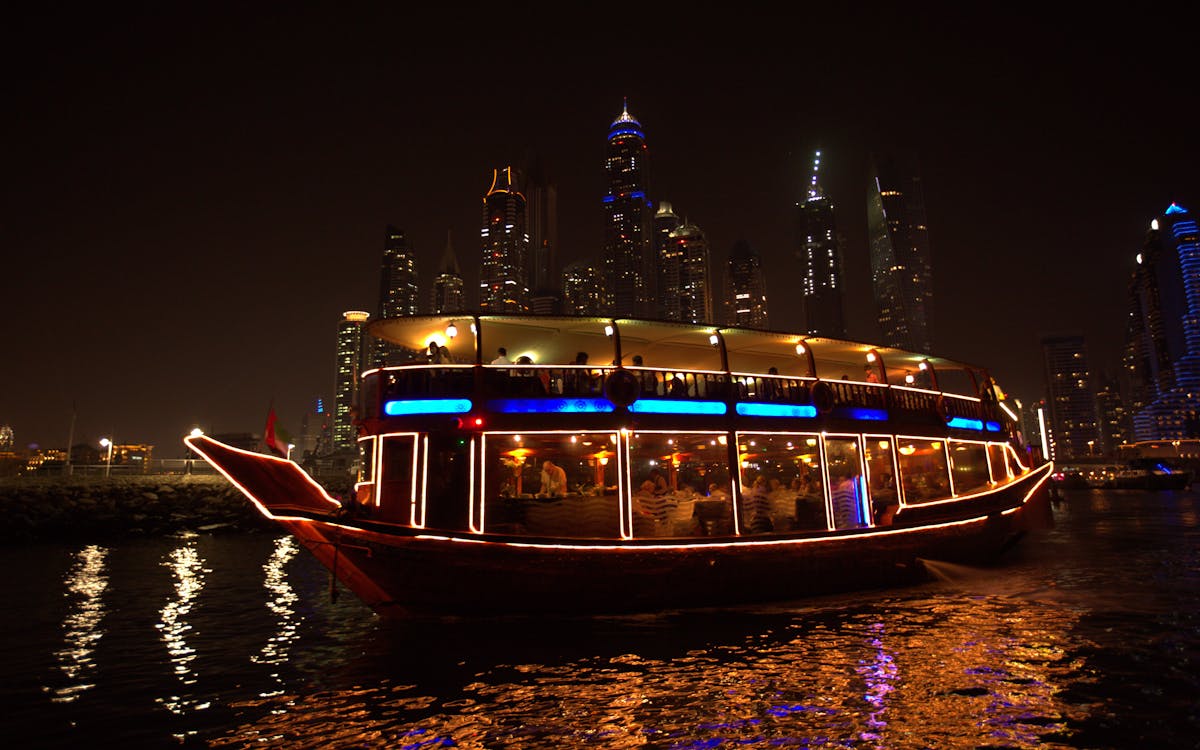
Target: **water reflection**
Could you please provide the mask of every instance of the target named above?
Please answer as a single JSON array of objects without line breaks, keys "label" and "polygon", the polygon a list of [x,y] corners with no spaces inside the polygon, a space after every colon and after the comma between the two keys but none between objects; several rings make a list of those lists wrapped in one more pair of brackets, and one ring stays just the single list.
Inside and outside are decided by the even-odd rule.
[{"label": "water reflection", "polygon": [[79,698],[81,693],[95,686],[88,681],[96,669],[94,654],[98,642],[105,633],[98,627],[106,614],[102,596],[108,585],[106,562],[109,550],[92,544],[76,553],[74,562],[64,581],[65,595],[71,602],[67,615],[62,623],[64,646],[54,653],[59,665],[69,684],[52,690],[54,702],[70,702]]},{"label": "water reflection", "polygon": [[[251,657],[252,662],[269,665],[280,665],[287,662],[291,646],[298,636],[298,624],[295,606],[298,596],[288,581],[285,568],[298,552],[298,546],[291,536],[283,536],[276,540],[274,551],[263,567],[265,575],[263,584],[270,596],[266,605],[276,616],[275,631],[259,654]],[[278,683],[280,689],[260,693],[261,698],[282,694],[283,681],[277,669],[271,672],[270,677]]]},{"label": "water reflection", "polygon": [[[189,645],[186,636],[192,627],[188,619],[197,597],[205,585],[205,575],[212,572],[204,567],[204,562],[196,549],[194,535],[181,546],[173,550],[162,564],[171,569],[175,580],[174,586],[175,598],[169,601],[160,611],[160,622],[156,625],[166,646],[175,677],[179,685],[188,688],[196,683],[197,677],[190,664],[196,657],[196,650]],[[210,704],[177,694],[157,700],[174,713],[182,714],[189,709],[205,709]]]}]

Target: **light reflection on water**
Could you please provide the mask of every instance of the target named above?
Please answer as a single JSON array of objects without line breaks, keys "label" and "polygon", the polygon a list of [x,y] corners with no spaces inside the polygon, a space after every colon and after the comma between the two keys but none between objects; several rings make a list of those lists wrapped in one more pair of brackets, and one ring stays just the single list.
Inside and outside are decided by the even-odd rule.
[{"label": "light reflection on water", "polygon": [[51,689],[56,702],[70,702],[76,700],[82,692],[95,687],[90,681],[96,668],[93,651],[105,632],[99,627],[105,613],[102,596],[108,584],[106,569],[107,548],[89,544],[75,554],[75,561],[64,582],[65,595],[71,602],[68,613],[62,624],[64,646],[54,653],[69,684]]},{"label": "light reflection on water", "polygon": [[612,618],[380,621],[347,594],[330,602],[327,574],[289,538],[252,535],[151,540],[103,548],[0,550],[0,564],[48,571],[43,588],[61,587],[63,608],[44,629],[24,624],[46,616],[19,608],[23,600],[38,601],[31,583],[10,611],[0,612],[0,664],[23,665],[7,684],[47,686],[35,698],[3,691],[14,712],[57,731],[40,736],[39,747],[65,747],[100,738],[137,744],[203,744],[220,747],[332,746],[430,748],[650,747],[683,749],[750,747],[1192,747],[1200,727],[1200,532],[1195,525],[1196,496],[1180,493],[1080,493],[1056,509],[1057,528],[1017,549],[1000,567],[982,570],[933,563],[940,580],[921,586],[767,607]]}]

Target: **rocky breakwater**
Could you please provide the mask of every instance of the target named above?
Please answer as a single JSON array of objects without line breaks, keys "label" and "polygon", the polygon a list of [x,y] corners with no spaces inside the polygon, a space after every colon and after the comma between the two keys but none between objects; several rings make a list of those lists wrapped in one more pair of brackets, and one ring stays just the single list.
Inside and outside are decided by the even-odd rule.
[{"label": "rocky breakwater", "polygon": [[19,478],[0,482],[0,544],[50,540],[100,540],[114,537],[159,535],[186,530],[215,533],[229,531],[275,529],[243,494],[222,477],[198,475],[164,475],[108,478]]}]

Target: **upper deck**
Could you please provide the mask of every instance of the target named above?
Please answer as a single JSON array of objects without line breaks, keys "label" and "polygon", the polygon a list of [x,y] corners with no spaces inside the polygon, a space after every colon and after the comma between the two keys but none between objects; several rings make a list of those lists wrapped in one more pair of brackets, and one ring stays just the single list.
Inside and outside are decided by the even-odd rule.
[{"label": "upper deck", "polygon": [[[387,431],[399,417],[435,425],[446,417],[483,419],[490,430],[527,425],[532,414],[547,428],[585,420],[598,425],[690,426],[719,420],[735,429],[770,424],[780,428],[856,432],[875,430],[885,422],[890,432],[929,435],[986,435],[989,440],[1016,438],[1015,426],[998,404],[991,379],[985,369],[932,356],[861,343],[784,333],[639,320],[567,317],[461,315],[408,317],[370,323],[367,332],[396,346],[395,365],[366,371],[360,397],[360,418],[367,432]],[[447,360],[432,364],[426,354],[431,343],[446,349]],[[502,346],[513,365],[490,365]],[[580,352],[586,355],[586,364],[577,364]]]}]

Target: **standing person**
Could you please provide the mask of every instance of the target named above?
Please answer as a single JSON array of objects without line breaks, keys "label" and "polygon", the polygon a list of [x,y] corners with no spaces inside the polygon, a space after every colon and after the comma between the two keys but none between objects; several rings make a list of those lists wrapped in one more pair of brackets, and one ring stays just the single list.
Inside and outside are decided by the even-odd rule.
[{"label": "standing person", "polygon": [[444,347],[440,347],[436,341],[431,340],[426,351],[426,357],[429,364],[440,364],[444,362],[444,356],[443,351],[446,351]]},{"label": "standing person", "polygon": [[566,489],[566,476],[565,471],[551,460],[546,460],[543,464],[541,475],[541,485],[539,495],[550,497],[561,496],[565,495]]},{"label": "standing person", "polygon": [[498,347],[498,356],[489,364],[496,365],[508,365],[512,363],[507,356],[507,352],[505,347]]}]

